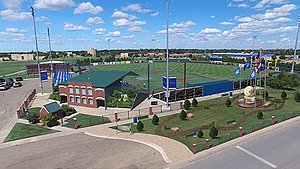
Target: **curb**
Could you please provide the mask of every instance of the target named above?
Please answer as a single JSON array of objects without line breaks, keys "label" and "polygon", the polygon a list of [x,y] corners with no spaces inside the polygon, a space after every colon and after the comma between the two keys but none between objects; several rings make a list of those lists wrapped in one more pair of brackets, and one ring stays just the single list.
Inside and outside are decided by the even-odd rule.
[{"label": "curb", "polygon": [[169,164],[170,163],[172,162],[167,156],[165,152],[162,148],[155,144],[146,143],[138,140],[136,140],[125,138],[114,137],[104,136],[100,136],[95,134],[87,133],[89,132],[84,132],[84,134],[94,137],[109,139],[120,140],[122,140],[134,142],[146,145],[151,147],[158,151],[161,155],[165,162]]}]

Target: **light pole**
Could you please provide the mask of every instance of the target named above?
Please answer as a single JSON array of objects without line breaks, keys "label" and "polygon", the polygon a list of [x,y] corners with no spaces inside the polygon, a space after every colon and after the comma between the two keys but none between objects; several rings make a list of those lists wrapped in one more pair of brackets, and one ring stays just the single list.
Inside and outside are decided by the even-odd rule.
[{"label": "light pole", "polygon": [[37,38],[36,29],[35,18],[34,9],[35,8],[31,7],[31,14],[33,18],[33,23],[34,29],[35,39],[36,53],[37,57],[38,69],[40,84],[40,88],[42,96],[43,94],[43,86],[41,78],[40,66],[39,57],[38,45]]},{"label": "light pole", "polygon": [[51,83],[52,87],[52,92],[54,92],[53,89],[53,77],[52,79],[53,75],[53,69],[52,56],[51,43],[50,34],[50,30],[51,29],[47,28],[48,37],[49,43],[50,57],[50,61],[51,63],[50,64],[51,68],[50,73],[51,81],[52,85]]},{"label": "light pole", "polygon": [[298,21],[297,19],[298,24],[297,22],[298,26],[297,24],[298,28],[296,38],[295,46],[293,60],[292,64],[292,68],[291,73],[294,73],[294,68],[295,64],[296,54],[297,50],[298,38],[300,27],[300,16],[298,16]]},{"label": "light pole", "polygon": [[253,39],[252,50],[254,53],[254,47],[255,39],[257,39],[257,36],[254,35],[252,39]]},{"label": "light pole", "polygon": [[166,68],[167,84],[166,99],[166,106],[169,107],[169,72],[168,68],[169,64],[169,4],[168,0],[166,0],[166,24],[167,30],[166,28],[167,32],[167,48],[166,55],[167,53],[166,60]]}]

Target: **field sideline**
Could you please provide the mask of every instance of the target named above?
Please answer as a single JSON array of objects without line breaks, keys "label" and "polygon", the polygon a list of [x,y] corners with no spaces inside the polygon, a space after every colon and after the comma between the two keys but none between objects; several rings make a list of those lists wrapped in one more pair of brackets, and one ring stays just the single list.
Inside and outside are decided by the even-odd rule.
[{"label": "field sideline", "polygon": [[[234,77],[234,73],[237,68],[238,67],[221,65],[207,64],[191,63],[187,63],[187,83],[198,82],[210,81],[215,80],[223,80],[227,79],[231,80],[235,79],[238,80],[238,77]],[[94,70],[113,71],[133,71],[141,76],[136,77],[128,76],[124,78],[124,81],[133,84],[140,84],[142,90],[147,90],[147,64],[126,64],[122,65],[105,65],[93,66],[90,68]],[[166,71],[166,64],[160,62],[150,63],[150,74],[151,78],[150,87],[151,91],[155,91],[162,90],[162,76],[164,76]],[[183,80],[183,75],[184,63],[169,63],[169,77],[177,77],[177,88],[181,88],[184,85]],[[242,78],[249,78],[251,70],[247,70],[246,72],[242,71]],[[143,86],[144,82],[146,85],[146,87]]]}]

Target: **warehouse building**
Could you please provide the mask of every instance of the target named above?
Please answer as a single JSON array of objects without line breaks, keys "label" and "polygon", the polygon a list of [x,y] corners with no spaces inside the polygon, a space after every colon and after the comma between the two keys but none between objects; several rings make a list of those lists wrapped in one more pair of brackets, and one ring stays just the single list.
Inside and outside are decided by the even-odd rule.
[{"label": "warehouse building", "polygon": [[123,79],[126,76],[138,76],[136,73],[132,72],[102,71],[88,71],[78,76],[68,80],[60,84],[59,85],[59,90],[61,101],[61,103],[67,103],[70,105],[80,106],[87,107],[95,108],[102,107],[108,107],[106,102],[108,98],[113,92],[113,91],[121,88]]}]

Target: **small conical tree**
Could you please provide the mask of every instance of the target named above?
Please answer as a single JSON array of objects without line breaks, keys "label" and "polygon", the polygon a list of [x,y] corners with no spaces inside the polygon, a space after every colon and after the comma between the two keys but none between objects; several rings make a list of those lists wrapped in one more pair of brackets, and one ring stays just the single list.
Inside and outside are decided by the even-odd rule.
[{"label": "small conical tree", "polygon": [[299,92],[296,92],[295,96],[294,97],[294,98],[296,102],[300,102],[300,96]]},{"label": "small conical tree", "polygon": [[182,110],[180,114],[180,118],[181,120],[185,120],[187,118],[187,114],[185,110]]},{"label": "small conical tree", "polygon": [[139,120],[137,124],[137,129],[138,131],[142,131],[144,128],[144,124]]},{"label": "small conical tree", "polygon": [[184,108],[185,110],[189,110],[191,106],[191,104],[189,100],[185,100],[184,104]]},{"label": "small conical tree", "polygon": [[212,126],[210,130],[209,135],[212,139],[218,136],[218,129],[214,126]]},{"label": "small conical tree", "polygon": [[204,134],[201,129],[200,131],[199,129],[197,136],[199,137],[197,138],[202,138]]},{"label": "small conical tree", "polygon": [[229,107],[230,107],[232,103],[231,103],[230,99],[227,99],[225,103],[226,106]]},{"label": "small conical tree", "polygon": [[153,125],[157,125],[159,122],[159,117],[155,114],[152,119],[152,121]]},{"label": "small conical tree", "polygon": [[192,101],[192,105],[193,107],[197,107],[198,103],[197,99],[194,98]]},{"label": "small conical tree", "polygon": [[263,117],[263,115],[262,111],[259,111],[257,115],[258,120],[259,119],[262,119]]},{"label": "small conical tree", "polygon": [[287,93],[284,91],[283,90],[281,96],[282,100],[285,100],[287,97]]}]

